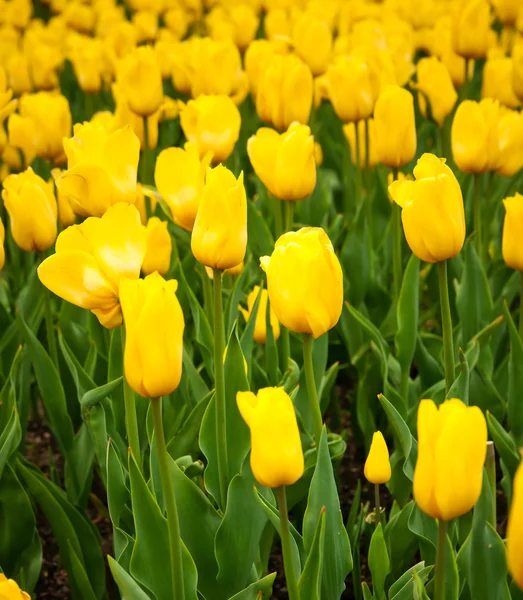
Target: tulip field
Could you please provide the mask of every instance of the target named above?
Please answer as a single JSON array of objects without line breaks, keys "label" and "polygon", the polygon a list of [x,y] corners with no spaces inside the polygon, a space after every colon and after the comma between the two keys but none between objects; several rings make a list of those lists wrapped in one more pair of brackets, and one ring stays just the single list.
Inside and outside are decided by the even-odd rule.
[{"label": "tulip field", "polygon": [[0,0],[0,600],[523,600],[523,2],[519,0]]}]

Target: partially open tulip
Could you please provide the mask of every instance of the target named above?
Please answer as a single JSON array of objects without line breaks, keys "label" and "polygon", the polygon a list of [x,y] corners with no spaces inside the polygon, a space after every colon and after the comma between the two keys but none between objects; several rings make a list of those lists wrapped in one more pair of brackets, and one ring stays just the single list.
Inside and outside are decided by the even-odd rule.
[{"label": "partially open tulip", "polygon": [[17,245],[25,251],[45,251],[54,243],[57,233],[57,204],[54,194],[54,185],[45,181],[40,177],[29,167],[24,173],[9,175],[3,182],[2,198],[10,218],[12,235]]},{"label": "partially open tulip", "polygon": [[294,24],[292,32],[292,37],[296,54],[309,66],[313,75],[318,76],[325,72],[329,63],[332,47],[332,33],[326,22],[309,12],[303,12]]},{"label": "partially open tulip", "polygon": [[481,98],[490,98],[498,100],[500,104],[509,108],[514,109],[518,108],[522,103],[516,94],[513,87],[513,76],[514,62],[511,57],[489,58],[484,64],[481,93]]},{"label": "partially open tulip", "polygon": [[523,167],[523,116],[520,112],[507,109],[501,109],[498,124],[499,158],[496,168],[496,172],[500,175],[511,177],[518,173]]},{"label": "partially open tulip", "polygon": [[328,236],[322,228],[305,227],[296,232],[285,233],[276,241],[275,248],[271,256],[265,256],[260,259],[261,265],[267,276],[268,289],[270,302],[280,322],[292,332],[312,334],[315,339],[336,325],[341,315],[343,303],[343,276],[341,266]]},{"label": "partially open tulip", "polygon": [[256,110],[260,118],[265,122],[271,124],[279,130],[286,130],[295,121],[304,124],[308,123],[313,100],[313,77],[309,68],[300,58],[293,54],[281,55],[276,54],[272,58],[258,82],[258,91],[256,97]]},{"label": "partially open tulip", "polygon": [[276,197],[282,200],[300,200],[310,195],[314,190],[316,183],[316,168],[314,140],[309,127],[295,122],[289,128],[286,133],[280,134],[271,128],[260,128],[255,135],[248,140],[247,149],[250,160],[255,172],[271,193]]},{"label": "partially open tulip", "polygon": [[523,234],[523,195],[516,193],[514,196],[505,198],[503,202],[505,209],[505,215],[502,240],[502,252],[504,261],[509,267],[523,272],[523,248],[521,242]]},{"label": "partially open tulip", "polygon": [[149,46],[142,46],[135,49],[125,57],[118,69],[118,81],[125,91],[129,104],[130,109],[136,114],[142,117],[149,117],[159,109],[163,102],[163,88],[161,71],[153,48]]},{"label": "partially open tulip", "polygon": [[458,168],[464,173],[481,173],[495,169],[499,160],[499,103],[488,98],[478,102],[467,100],[460,103],[456,111],[452,125],[451,134],[451,142],[453,158]]},{"label": "partially open tulip", "polygon": [[490,7],[487,0],[459,0],[455,7],[453,17],[453,43],[454,49],[458,55],[468,58],[476,59],[485,57],[487,53],[489,42],[490,20]]},{"label": "partially open tulip", "polygon": [[140,221],[140,216],[135,206],[123,203],[119,203],[109,208],[101,218],[93,217],[86,219],[82,224],[69,227],[60,234],[56,241],[56,253],[42,262],[38,269],[38,275],[42,283],[54,293],[67,301],[80,307],[92,311],[104,327],[111,328],[119,326],[122,321],[118,289],[121,278],[138,279],[146,249],[145,232]]},{"label": "partially open tulip", "polygon": [[[350,146],[352,163],[360,168],[364,168],[366,164],[366,144],[365,121],[359,121],[357,124],[353,122],[343,126],[343,132]],[[376,147],[376,136],[374,119],[367,119],[368,127],[369,149],[368,164],[371,169],[377,164]],[[357,162],[356,126],[358,127],[359,145],[359,166]]]},{"label": "partially open tulip", "polygon": [[232,172],[221,164],[213,169],[208,169],[205,184],[192,233],[191,242],[191,249],[198,262],[214,269],[227,269],[239,265],[243,260],[245,255],[247,242],[247,205],[246,194],[243,182],[243,171],[237,180]]},{"label": "partially open tulip", "polygon": [[203,158],[208,152],[212,153],[213,162],[217,163],[225,161],[232,153],[240,132],[241,120],[240,112],[229,96],[213,96],[201,95],[195,100],[190,100],[180,112],[180,120],[181,126],[188,141],[196,145],[200,157]]},{"label": "partially open tulip", "polygon": [[417,82],[415,86],[419,93],[418,97],[419,101],[420,109],[423,115],[427,117],[427,100],[429,101],[432,117],[439,126],[443,125],[445,119],[451,112],[458,98],[452,79],[448,70],[444,64],[435,57],[427,57],[420,60],[417,64]]},{"label": "partially open tulip", "polygon": [[192,231],[204,186],[205,173],[211,161],[212,153],[208,152],[200,159],[196,145],[189,142],[182,148],[168,148],[162,151],[157,158],[154,175],[156,186],[160,194],[170,208],[174,222],[187,231]]},{"label": "partially open tulip", "polygon": [[165,275],[169,271],[172,249],[172,240],[168,230],[168,223],[159,219],[158,217],[150,217],[145,228],[146,232],[146,252],[143,260],[142,271],[146,276],[156,271],[161,275]]},{"label": "partially open tulip", "polygon": [[137,170],[139,158],[139,139],[128,126],[109,133],[103,127],[87,123],[74,125],[74,137],[63,141],[68,161],[68,168],[57,182],[60,193],[69,200],[75,212],[83,216],[102,216],[110,206],[120,202],[135,204],[136,196]]},{"label": "partially open tulip", "polygon": [[507,550],[507,563],[509,572],[512,576],[518,587],[523,591],[523,463],[520,463],[513,480],[512,489],[512,496],[508,521],[506,538]]},{"label": "partially open tulip", "polygon": [[[255,324],[254,335],[254,340],[261,344],[265,344],[267,330],[266,325],[268,294],[267,289],[262,289],[259,301]],[[247,310],[239,307],[246,321],[249,319],[257,299],[260,294],[260,286],[255,286],[251,292],[247,295]],[[280,328],[279,321],[271,305],[270,310],[270,323],[274,339],[277,340],[280,335]]]},{"label": "partially open tulip", "polygon": [[413,95],[407,90],[398,86],[392,85],[386,87],[381,93],[376,103],[374,111],[374,120],[376,136],[376,155],[377,161],[391,168],[398,168],[410,162],[415,156],[417,144]]},{"label": "partially open tulip", "polygon": [[369,482],[375,484],[385,484],[391,479],[391,467],[388,449],[384,438],[381,432],[377,431],[373,435],[371,446],[364,467],[364,475]]},{"label": "partially open tulip", "polygon": [[447,521],[463,515],[472,509],[478,500],[481,493],[485,458],[487,445],[487,428],[485,418],[479,407],[465,405],[461,400],[453,399],[443,402],[438,408],[432,400],[422,400],[419,406],[417,422],[418,434],[418,454],[413,483],[414,498],[421,510],[431,517]]},{"label": "partially open tulip", "polygon": [[405,180],[393,182],[389,189],[392,198],[402,209],[402,222],[407,241],[413,253],[421,260],[428,262],[438,262],[456,256],[463,247],[466,232],[463,199],[460,186],[451,169],[445,164],[445,160],[426,153],[419,159],[413,173],[416,181]]},{"label": "partially open tulip", "polygon": [[157,273],[153,273],[142,280],[123,278],[120,283],[119,292],[126,330],[124,361],[125,377],[132,389],[142,396],[151,398],[169,395],[179,386],[182,372],[184,316],[176,294],[177,280],[166,281]]},{"label": "partially open tulip", "polygon": [[253,475],[261,485],[272,488],[291,485],[300,479],[304,471],[304,458],[296,416],[292,400],[283,388],[261,388],[256,396],[253,392],[238,392],[236,398],[239,411],[249,427],[251,434],[251,451],[250,462]]},{"label": "partially open tulip", "polygon": [[4,573],[0,573],[0,600],[30,600],[30,595],[20,589],[17,583],[13,580],[7,578]]}]

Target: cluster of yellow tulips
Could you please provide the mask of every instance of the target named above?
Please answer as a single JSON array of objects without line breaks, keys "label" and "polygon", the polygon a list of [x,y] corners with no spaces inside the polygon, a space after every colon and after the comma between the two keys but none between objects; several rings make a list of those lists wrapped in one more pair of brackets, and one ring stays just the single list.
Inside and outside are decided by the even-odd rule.
[{"label": "cluster of yellow tulips", "polygon": [[[523,374],[523,113],[523,4],[515,0],[0,0],[0,384],[0,581],[0,599],[42,598],[53,585],[42,569],[42,547],[34,505],[51,526],[74,600],[109,598],[101,543],[88,514],[111,521],[114,543],[107,561],[121,598],[136,600],[258,600],[272,597],[299,600],[521,600],[523,596]],[[29,424],[43,420],[64,467],[30,463],[25,442]],[[272,558],[281,546],[283,595],[278,595]]]}]

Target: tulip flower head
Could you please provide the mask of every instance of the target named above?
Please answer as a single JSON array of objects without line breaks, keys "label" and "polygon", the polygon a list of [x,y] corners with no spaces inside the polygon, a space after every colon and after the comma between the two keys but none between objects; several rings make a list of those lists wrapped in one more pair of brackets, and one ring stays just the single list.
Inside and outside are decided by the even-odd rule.
[{"label": "tulip flower head", "polygon": [[455,8],[452,27],[453,39],[453,46],[456,53],[463,57],[476,59],[485,57],[488,49],[490,25],[490,7],[487,0],[459,0]]},{"label": "tulip flower head", "polygon": [[253,474],[257,481],[263,486],[274,488],[294,484],[304,473],[304,459],[300,436],[294,408],[291,398],[282,388],[273,387],[260,389],[257,395],[251,392],[238,392],[236,398],[239,411],[250,429],[251,433],[251,454],[250,461]]},{"label": "tulip flower head", "polygon": [[500,175],[511,177],[520,171],[523,167],[523,114],[517,111],[501,108],[498,125],[499,154],[498,163],[495,170]]},{"label": "tulip flower head", "polygon": [[516,109],[521,105],[521,101],[516,94],[513,85],[514,60],[510,57],[501,56],[503,57],[489,58],[485,63],[483,71],[481,94],[481,98],[491,98],[499,101],[501,105],[512,109]]},{"label": "tulip flower head", "polygon": [[[267,313],[267,305],[269,297],[266,289],[262,289],[257,311],[254,332],[254,340],[261,344],[265,344],[267,329],[266,325]],[[260,296],[260,286],[255,286],[251,292],[247,295],[247,311],[241,307],[239,308],[247,322],[251,315],[258,296]],[[277,340],[280,335],[280,325],[276,315],[271,305],[270,310],[270,324],[274,339]]]},{"label": "tulip flower head", "polygon": [[502,239],[502,252],[505,263],[511,268],[516,270],[523,271],[523,248],[521,244],[521,240],[523,235],[523,195],[516,193],[514,196],[504,199],[503,202],[505,209],[505,215]]},{"label": "tulip flower head", "polygon": [[450,114],[458,98],[451,76],[444,64],[435,57],[422,58],[417,64],[417,82],[415,86],[419,93],[418,97],[421,111],[425,117],[427,114],[427,100],[430,104],[431,115],[438,125],[442,126],[446,117]]},{"label": "tulip flower head", "polygon": [[455,256],[462,250],[466,234],[464,209],[461,188],[451,169],[446,165],[445,160],[430,154],[424,154],[418,161],[413,173],[416,181],[405,180],[394,181],[389,188],[389,192],[394,201],[402,207],[402,222],[407,241],[413,253],[425,262],[439,262]]},{"label": "tulip flower head", "polygon": [[313,75],[316,76],[323,74],[327,69],[332,49],[332,33],[327,23],[318,17],[308,12],[303,12],[294,24],[292,33],[292,37],[296,53],[309,67]]},{"label": "tulip flower head", "polygon": [[0,573],[0,599],[11,600],[30,600],[30,595],[20,589],[17,583],[13,580],[7,578],[4,573]]},{"label": "tulip flower head", "polygon": [[145,228],[146,236],[146,250],[141,270],[146,276],[156,271],[161,275],[165,275],[168,271],[170,266],[172,249],[172,240],[167,228],[169,224],[165,221],[161,221],[158,217],[150,217]]},{"label": "tulip flower head", "polygon": [[487,428],[484,415],[477,406],[469,407],[460,400],[452,399],[443,402],[438,408],[432,400],[422,400],[418,410],[418,456],[414,475],[413,488],[415,500],[422,511],[434,518],[447,521],[463,515],[473,508],[481,495],[484,462],[486,457],[487,439]]},{"label": "tulip flower head", "polygon": [[381,432],[377,431],[373,435],[371,446],[364,467],[364,475],[369,482],[375,484],[385,484],[391,479],[391,468],[389,454],[386,442]]},{"label": "tulip flower head", "polygon": [[138,279],[146,249],[145,233],[140,221],[140,216],[135,206],[123,203],[119,203],[109,208],[102,218],[90,217],[79,225],[74,225],[61,232],[56,241],[56,253],[44,260],[38,268],[38,275],[42,283],[55,294],[73,304],[93,312],[103,326],[110,328],[120,326],[122,319],[118,290],[121,278]]},{"label": "tulip flower head", "polygon": [[507,561],[508,569],[518,587],[523,591],[523,463],[520,463],[515,475],[512,487],[512,498],[511,502],[507,528]]}]

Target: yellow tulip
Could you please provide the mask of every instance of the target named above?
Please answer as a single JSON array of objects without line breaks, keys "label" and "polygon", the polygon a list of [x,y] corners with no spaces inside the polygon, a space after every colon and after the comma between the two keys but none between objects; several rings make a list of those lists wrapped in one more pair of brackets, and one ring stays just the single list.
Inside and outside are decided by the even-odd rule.
[{"label": "yellow tulip", "polygon": [[83,3],[78,0],[67,1],[62,14],[63,18],[66,24],[70,27],[84,33],[90,33],[94,27],[96,15],[92,7]]},{"label": "yellow tulip", "polygon": [[4,247],[5,235],[5,229],[2,221],[0,218],[0,269],[2,269],[5,263],[5,251]]},{"label": "yellow tulip", "polygon": [[265,72],[273,57],[278,54],[282,55],[287,53],[288,49],[288,43],[281,40],[256,39],[250,44],[245,53],[244,60],[244,65],[249,84],[250,91],[253,97],[256,98],[257,91]]},{"label": "yellow tulip", "polygon": [[168,148],[162,151],[157,158],[154,177],[156,186],[160,194],[170,208],[174,222],[187,231],[192,231],[198,210],[204,186],[205,174],[212,158],[212,153],[208,151],[201,160],[195,145],[189,142],[183,148]]},{"label": "yellow tulip", "polygon": [[189,16],[183,8],[179,6],[175,6],[168,9],[163,18],[165,25],[171,33],[175,35],[177,39],[182,39],[187,32],[188,27],[190,23]]},{"label": "yellow tulip", "polygon": [[275,248],[271,256],[261,257],[260,263],[267,276],[268,290],[270,302],[280,322],[292,332],[312,334],[315,339],[336,325],[341,315],[343,303],[343,276],[341,266],[328,236],[322,228],[305,227],[296,232],[285,233],[276,241]]},{"label": "yellow tulip", "polygon": [[176,294],[177,280],[166,281],[157,273],[153,273],[142,280],[122,278],[119,287],[120,298],[126,330],[124,358],[124,367],[126,380],[134,391],[142,396],[151,398],[170,395],[177,387],[181,381],[183,348],[184,316]]},{"label": "yellow tulip", "polygon": [[[453,46],[452,17],[449,15],[445,15],[436,20],[433,31],[432,54],[440,59],[440,60],[446,67],[450,74],[455,88],[463,85],[465,78],[466,63],[465,58],[456,53]],[[468,79],[472,79],[474,64],[474,60],[469,60]]]},{"label": "yellow tulip", "polygon": [[237,179],[223,164],[212,169],[208,169],[205,186],[202,194],[191,237],[191,249],[198,262],[214,269],[228,269],[239,265],[244,259],[247,242],[247,205],[246,194],[243,182],[243,171]]},{"label": "yellow tulip", "polygon": [[264,22],[264,28],[266,36],[270,40],[281,39],[286,38],[290,39],[292,34],[292,24],[289,12],[282,7],[272,7],[267,12]]},{"label": "yellow tulip", "polygon": [[210,151],[213,155],[213,163],[224,162],[232,153],[240,132],[241,120],[240,112],[229,96],[213,96],[201,95],[195,100],[191,100],[180,111],[180,123],[187,140],[196,145],[200,157],[202,158]]},{"label": "yellow tulip", "polygon": [[[269,297],[266,289],[261,290],[261,296],[259,301],[255,324],[254,335],[254,340],[263,345],[266,341],[266,321],[267,305]],[[246,321],[249,319],[257,299],[260,294],[260,286],[255,286],[251,292],[247,295],[247,310],[239,307]],[[277,340],[280,335],[280,327],[278,319],[271,305],[270,310],[270,323],[274,339]]]},{"label": "yellow tulip", "polygon": [[17,106],[17,100],[12,100],[12,90],[5,90],[5,86],[1,85],[6,82],[1,80],[4,73],[0,65],[0,152],[3,152],[8,143],[8,138],[5,132],[4,125],[4,121],[13,113]]},{"label": "yellow tulip", "polygon": [[451,134],[451,142],[453,158],[458,168],[464,173],[481,173],[495,169],[499,161],[499,102],[488,98],[478,102],[467,100],[460,103],[456,111],[452,125]]},{"label": "yellow tulip", "polygon": [[17,583],[13,580],[9,578],[8,580],[4,573],[0,573],[0,600],[30,600],[31,597],[25,592],[20,589]]},{"label": "yellow tulip", "polygon": [[163,88],[161,71],[153,48],[149,46],[142,46],[135,49],[127,56],[123,60],[118,70],[117,80],[125,92],[131,111],[142,117],[149,117],[159,109],[163,101]]},{"label": "yellow tulip", "polygon": [[502,241],[502,252],[504,261],[509,267],[523,272],[523,249],[521,244],[521,240],[523,235],[523,195],[516,193],[514,196],[505,198],[503,202],[506,211],[504,221]]},{"label": "yellow tulip", "polygon": [[420,60],[417,64],[417,83],[415,87],[419,92],[418,98],[421,112],[426,118],[427,114],[427,99],[430,104],[430,108],[433,119],[441,126],[454,107],[458,97],[452,81],[451,75],[445,65],[435,57],[427,57]]},{"label": "yellow tulip", "polygon": [[273,125],[276,129],[285,130],[295,121],[307,125],[312,105],[314,88],[312,74],[309,68],[300,58],[293,54],[273,56],[259,80],[256,98],[256,110],[260,118],[265,122]]},{"label": "yellow tulip", "polygon": [[367,480],[373,484],[385,484],[391,479],[391,467],[387,445],[381,432],[377,431],[373,435],[371,446],[364,467],[364,474]]},{"label": "yellow tulip", "polygon": [[511,177],[517,173],[523,168],[523,115],[517,111],[506,109],[501,110],[498,125],[499,147],[499,160],[495,170],[500,175]]},{"label": "yellow tulip", "polygon": [[384,89],[377,100],[374,111],[374,120],[376,136],[376,157],[378,162],[392,168],[398,168],[410,162],[415,156],[417,145],[413,96],[406,89],[391,85]]},{"label": "yellow tulip", "polygon": [[261,388],[256,396],[253,392],[238,392],[236,398],[239,411],[249,427],[251,434],[251,451],[250,462],[253,475],[261,485],[272,488],[291,485],[300,479],[304,471],[304,458],[296,416],[292,401],[288,394],[281,388]]},{"label": "yellow tulip", "polygon": [[132,23],[134,24],[137,34],[137,39],[139,43],[144,42],[153,42],[156,40],[158,33],[158,16],[154,11],[142,10],[144,11],[139,11],[133,14],[132,19]]},{"label": "yellow tulip", "polygon": [[317,167],[321,166],[323,162],[323,152],[321,144],[318,142],[314,142],[314,154],[315,162]]},{"label": "yellow tulip", "polygon": [[284,134],[278,134],[274,129],[264,128],[258,129],[257,133],[248,140],[247,151],[252,165],[256,174],[272,194],[279,199],[291,201],[305,198],[313,192],[316,184],[316,167],[314,141],[308,126],[294,122]]},{"label": "yellow tulip", "polygon": [[332,47],[333,38],[332,33],[328,26],[324,21],[308,12],[304,12],[293,25],[292,37],[296,54],[309,66],[313,75],[316,76],[323,74],[327,69],[329,63]]},{"label": "yellow tulip", "polygon": [[484,415],[477,406],[467,407],[461,400],[453,399],[443,402],[438,408],[432,400],[422,400],[419,406],[417,422],[418,432],[418,454],[413,483],[414,498],[421,510],[431,517],[447,521],[465,514],[473,508],[480,496],[482,487],[483,469],[486,456],[487,428]]},{"label": "yellow tulip", "polygon": [[54,193],[54,185],[45,181],[40,177],[29,167],[24,173],[9,175],[3,182],[2,198],[11,221],[11,231],[14,239],[18,246],[26,251],[45,251],[54,243],[57,233],[57,205]]},{"label": "yellow tulip", "polygon": [[511,27],[515,25],[521,8],[521,4],[519,0],[491,0],[491,3],[498,18],[505,26]]},{"label": "yellow tulip", "polygon": [[484,66],[481,93],[481,98],[490,98],[498,100],[500,104],[509,108],[514,109],[519,107],[521,103],[513,87],[513,68],[514,62],[512,58],[508,57],[502,57],[498,58],[490,58],[486,61]]},{"label": "yellow tulip", "polygon": [[[346,139],[350,146],[352,163],[357,166],[356,129],[356,125],[358,128],[359,141],[360,151],[360,158],[359,167],[364,169],[366,162],[366,148],[365,125],[365,121],[359,121],[357,124],[353,122],[344,125],[342,129]],[[369,141],[369,167],[372,168],[377,164],[376,147],[376,139],[375,124],[373,119],[368,119]]]},{"label": "yellow tulip", "polygon": [[55,294],[73,304],[93,312],[103,326],[113,328],[121,325],[122,319],[118,290],[121,278],[138,279],[146,248],[145,235],[136,206],[120,203],[109,208],[101,218],[93,217],[86,219],[81,225],[74,225],[61,232],[56,241],[56,253],[42,262],[38,269],[38,275],[42,283]]},{"label": "yellow tulip", "polygon": [[413,171],[415,181],[404,179],[393,182],[389,188],[389,192],[394,201],[401,206],[403,227],[408,244],[414,254],[421,260],[428,262],[439,262],[455,256],[462,250],[466,233],[463,200],[460,186],[452,171],[445,163],[445,159],[441,159],[431,154],[423,154]]},{"label": "yellow tulip", "polygon": [[56,192],[58,211],[58,219],[61,226],[64,229],[75,223],[76,217],[68,197],[62,193],[56,184],[58,180],[62,177],[63,172],[60,168],[56,168],[51,171],[52,180],[56,188]]},{"label": "yellow tulip", "polygon": [[60,193],[69,200],[75,212],[83,216],[102,216],[110,206],[120,202],[134,203],[136,198],[137,169],[139,157],[139,142],[137,137],[128,127],[109,133],[102,127],[87,123],[74,125],[74,137],[64,140],[64,147],[68,160],[68,168],[57,182]]},{"label": "yellow tulip", "polygon": [[523,102],[523,40],[514,45],[512,53],[513,62],[512,75],[512,84],[513,90],[519,100]]},{"label": "yellow tulip", "polygon": [[523,464],[520,464],[514,477],[512,488],[512,496],[508,521],[506,538],[507,550],[507,563],[509,572],[514,579],[518,587],[523,591]]},{"label": "yellow tulip", "polygon": [[487,0],[460,0],[455,9],[453,17],[453,43],[454,49],[458,55],[468,58],[478,59],[486,56],[488,48],[490,25],[490,7]]},{"label": "yellow tulip", "polygon": [[80,88],[86,93],[97,93],[101,90],[104,63],[103,50],[103,45],[101,40],[86,37],[73,48],[69,56]]},{"label": "yellow tulip", "polygon": [[30,73],[29,62],[26,55],[19,51],[9,56],[6,63],[6,71],[7,73],[9,86],[13,91],[16,96],[31,92],[33,88]]},{"label": "yellow tulip", "polygon": [[156,271],[161,275],[165,275],[168,271],[170,266],[172,249],[172,242],[171,237],[168,231],[168,222],[162,221],[157,217],[150,217],[145,228],[146,232],[146,252],[143,260],[142,271],[146,276]]},{"label": "yellow tulip", "polygon": [[254,39],[259,25],[259,18],[253,7],[245,3],[235,4],[226,9],[223,5],[216,5],[208,14],[206,20],[207,27],[210,33],[211,37],[217,40],[232,40],[241,51],[245,50]]}]

